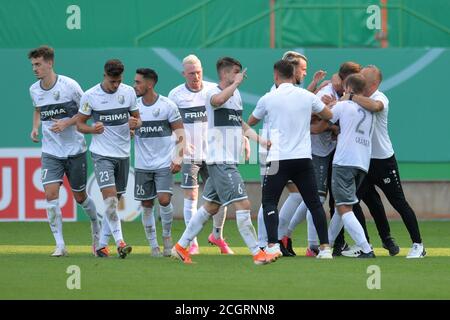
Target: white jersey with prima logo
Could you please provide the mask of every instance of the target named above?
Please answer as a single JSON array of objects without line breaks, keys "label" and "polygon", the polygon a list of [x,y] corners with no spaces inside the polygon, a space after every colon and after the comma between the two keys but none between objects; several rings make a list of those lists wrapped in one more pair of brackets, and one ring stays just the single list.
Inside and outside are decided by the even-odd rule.
[{"label": "white jersey with prima logo", "polygon": [[125,84],[121,84],[116,92],[112,93],[108,93],[103,90],[101,84],[98,84],[84,93],[81,99],[79,113],[86,115],[91,116],[95,122],[102,122],[105,128],[103,133],[93,135],[89,150],[96,154],[109,157],[120,158],[127,158],[130,154],[130,130],[128,122],[130,112],[138,110],[136,103],[136,95],[133,88]]},{"label": "white jersey with prima logo", "polygon": [[218,107],[213,107],[210,102],[212,96],[218,94],[222,91],[217,85],[207,93],[206,107],[208,122],[208,151],[206,160],[207,164],[235,164],[239,163],[240,156],[242,152],[242,110],[243,108],[241,96],[237,88],[231,97],[222,105]]},{"label": "white jersey with prima logo", "polygon": [[178,121],[181,121],[181,117],[177,107],[171,100],[163,96],[159,95],[156,101],[151,105],[146,105],[142,98],[137,99],[137,104],[142,122],[142,126],[135,131],[135,168],[145,170],[154,170],[171,167],[170,166],[175,150],[175,139],[172,134],[171,124]]},{"label": "white jersey with prima logo", "polygon": [[30,94],[34,107],[38,109],[40,113],[40,119],[42,123],[42,152],[58,158],[64,159],[70,156],[79,154],[86,151],[86,144],[83,134],[78,132],[75,125],[68,127],[62,132],[56,133],[50,130],[56,120],[67,119],[72,117],[77,114],[80,103],[80,99],[83,93],[82,89],[76,81],[66,76],[58,75],[55,84],[49,89],[43,89],[40,81],[35,82],[30,88]]},{"label": "white jersey with prima logo", "polygon": [[277,89],[265,94],[258,102],[256,107],[253,112],[253,116],[258,119],[264,119],[272,144],[267,157],[267,162],[281,160],[311,158],[310,120],[312,112],[318,113],[322,111],[325,106],[315,95],[304,89],[295,86],[291,83],[281,83]]},{"label": "white jersey with prima logo", "polygon": [[187,139],[187,142],[193,145],[194,149],[192,154],[186,154],[185,158],[196,161],[203,161],[206,159],[207,151],[207,130],[208,126],[207,121],[207,115],[205,107],[206,103],[206,96],[208,91],[217,86],[217,84],[203,80],[202,85],[202,89],[198,91],[192,91],[185,83],[178,86],[171,90],[168,96],[168,98],[174,102],[179,109],[183,122]]},{"label": "white jersey with prima logo", "polygon": [[340,132],[337,144],[336,151],[334,155],[333,164],[341,166],[355,167],[367,172],[370,164],[371,152],[372,145],[371,145],[374,122],[374,118],[373,114],[352,101],[340,101],[332,108],[333,116],[331,122],[336,123],[339,119],[340,125]]},{"label": "white jersey with prima logo", "polygon": [[373,134],[372,139],[372,158],[377,159],[386,159],[391,157],[394,153],[393,147],[388,133],[388,123],[389,101],[387,97],[381,92],[377,90],[372,94],[371,99],[382,102],[384,107],[382,111],[374,113],[375,119],[375,125]]},{"label": "white jersey with prima logo", "polygon": [[[328,156],[336,147],[336,141],[332,139],[332,131],[326,131],[319,134],[311,134],[311,140],[312,154],[322,157]],[[339,100],[340,97],[334,89],[331,83],[323,87],[316,95],[320,100],[324,95],[328,95],[335,98]]]}]

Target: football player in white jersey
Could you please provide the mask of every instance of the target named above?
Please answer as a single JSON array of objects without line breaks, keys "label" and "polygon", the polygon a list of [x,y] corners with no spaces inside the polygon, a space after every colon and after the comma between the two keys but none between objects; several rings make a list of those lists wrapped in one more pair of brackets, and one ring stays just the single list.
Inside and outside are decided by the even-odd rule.
[{"label": "football player in white jersey", "polygon": [[[136,130],[135,137],[135,200],[141,201],[142,211],[142,221],[145,233],[151,249],[152,256],[159,257],[161,253],[157,240],[155,219],[153,212],[154,199],[158,199],[163,232],[163,256],[170,256],[172,247],[171,229],[173,218],[173,206],[171,202],[173,183],[173,174],[180,172],[185,141],[185,137],[182,120],[177,107],[172,101],[156,92],[155,87],[158,81],[158,75],[154,70],[147,68],[136,69],[134,88],[138,97],[137,103],[142,121],[142,126]],[[175,150],[176,145],[179,145],[179,150]],[[176,140],[173,139],[173,132],[176,136]]]},{"label": "football player in white jersey", "polygon": [[[422,240],[416,216],[414,211],[407,202],[402,188],[398,166],[390,138],[388,132],[388,122],[389,100],[382,92],[378,90],[382,80],[382,72],[375,66],[371,65],[363,68],[361,72],[367,82],[367,86],[364,95],[353,95],[352,100],[356,102],[368,110],[374,113],[376,119],[372,141],[372,152],[369,172],[358,193],[359,197],[367,204],[374,219],[384,248],[388,250],[391,256],[395,255],[399,253],[399,248],[390,235],[390,230],[383,205],[380,197],[374,186],[376,185],[382,190],[388,200],[394,208],[400,215],[407,229],[413,244],[406,258],[420,258],[425,257],[426,253]],[[348,99],[350,95],[345,95],[343,99]],[[361,210],[360,216],[364,218]]]},{"label": "football player in white jersey", "polygon": [[[118,199],[126,191],[129,169],[130,143],[130,129],[140,128],[141,122],[138,109],[136,105],[136,95],[133,88],[122,83],[124,67],[121,61],[116,59],[111,59],[104,64],[104,76],[103,81],[85,92],[81,99],[77,126],[79,131],[86,134],[93,134],[92,140],[89,149],[91,151],[96,179],[101,191],[106,209],[104,219],[108,222],[103,224],[97,256],[102,257],[108,257],[109,253],[107,248],[109,237],[108,233],[111,232],[114,238],[120,258],[125,258],[132,250],[131,246],[127,245],[123,239],[121,222],[117,212],[118,208]],[[88,125],[87,120],[92,117],[94,121],[93,125]]]},{"label": "football player in white jersey", "polygon": [[268,153],[266,171],[263,184],[262,197],[265,224],[268,236],[268,243],[267,251],[278,250],[283,244],[279,244],[279,232],[278,203],[285,184],[288,180],[292,180],[296,185],[308,207],[313,214],[316,227],[320,230],[319,234],[321,246],[321,252],[317,258],[332,258],[328,241],[325,212],[319,198],[311,156],[310,121],[312,113],[316,113],[325,119],[331,119],[331,113],[316,95],[304,89],[295,86],[293,82],[294,74],[294,66],[286,60],[280,60],[274,64],[274,80],[278,88],[266,94],[259,100],[255,109],[249,119],[249,124],[256,124],[261,120],[266,119],[272,146]]},{"label": "football player in white jersey", "polygon": [[206,102],[206,108],[208,115],[208,147],[207,160],[209,176],[205,184],[203,195],[205,203],[191,219],[181,238],[172,249],[172,256],[186,263],[192,263],[188,247],[194,237],[198,234],[209,217],[217,213],[222,205],[234,204],[236,211],[236,221],[241,235],[252,254],[254,263],[258,265],[272,262],[278,257],[265,252],[258,247],[256,233],[251,221],[250,210],[250,203],[247,196],[244,182],[237,168],[241,152],[243,132],[254,140],[259,140],[264,144],[262,139],[242,121],[242,101],[238,87],[244,79],[246,70],[242,71],[242,64],[232,57],[225,57],[218,60],[216,66],[220,81],[219,85],[208,92]]},{"label": "football player in white jersey", "polygon": [[[280,248],[284,256],[294,256],[296,255],[292,247],[292,242],[290,237],[286,237],[287,229],[297,207],[301,204],[302,198],[295,184],[289,181],[286,186],[289,194],[280,210],[279,219],[279,230],[278,228]],[[294,84],[299,85],[302,83],[307,74],[307,64],[308,60],[306,56],[295,51],[288,51],[283,54],[282,59],[291,63],[294,67]],[[264,223],[262,206],[261,204],[258,214],[258,239],[260,247],[265,247],[267,244],[267,237],[266,230]],[[327,72],[320,70],[314,74],[313,79],[307,88],[308,91],[315,92],[319,83],[325,76]],[[265,158],[267,155],[267,151],[260,148],[259,159],[260,162],[261,180],[264,176],[265,168]],[[264,119],[262,130],[263,134],[267,133],[266,126],[266,122]],[[276,85],[274,84],[270,90],[276,90]]]},{"label": "football player in white jersey", "polygon": [[355,94],[363,94],[365,88],[366,82],[364,78],[361,74],[353,74],[345,78],[344,85],[345,91],[350,94],[350,101],[340,101],[332,108],[333,116],[330,121],[333,123],[340,122],[340,133],[337,142],[336,150],[333,159],[331,186],[335,202],[336,211],[332,217],[329,226],[329,238],[332,245],[343,226],[355,242],[362,249],[358,256],[360,258],[374,258],[375,256],[372,248],[368,242],[363,228],[353,212],[353,205],[359,201],[356,194],[357,191],[369,169],[371,150],[371,145],[374,122],[374,118],[372,112],[366,110],[356,103],[352,101],[351,97]]},{"label": "football player in white jersey", "polygon": [[[336,124],[330,125],[325,121],[313,116],[311,124],[311,146],[313,159],[320,199],[323,204],[325,200],[329,189],[331,189],[330,184],[333,157],[336,145],[336,137],[339,131],[339,127]],[[330,83],[320,89],[316,94],[325,104],[329,105],[336,102],[342,96],[343,92],[342,83],[349,75],[360,72],[361,66],[357,63],[349,61],[342,64],[339,69],[339,73],[333,75]],[[311,214],[307,209],[303,201],[297,208],[290,222],[285,234],[286,242],[292,242],[290,239],[293,231],[300,222],[307,218],[308,242],[308,246],[306,252],[306,256],[313,257],[318,254],[318,240],[317,233],[314,226]],[[345,242],[343,229],[336,238],[333,250],[333,256],[339,256],[343,250],[350,249]],[[331,191],[329,199],[330,215],[333,216],[334,212],[334,199]]]},{"label": "football player in white jersey", "polygon": [[53,69],[54,61],[54,50],[46,45],[29,51],[28,57],[31,61],[34,74],[39,80],[30,87],[30,92],[34,107],[33,126],[30,136],[33,142],[39,142],[39,127],[42,122],[42,178],[46,199],[46,208],[51,230],[56,242],[56,248],[52,255],[58,257],[68,255],[63,237],[62,216],[59,200],[59,191],[65,174],[69,181],[76,202],[81,205],[91,220],[92,243],[94,254],[98,246],[100,227],[94,202],[88,196],[85,190],[87,177],[86,150],[86,145],[83,135],[76,130],[77,113],[83,91],[76,81],[68,77],[56,74]]},{"label": "football player in white jersey", "polygon": [[[201,63],[197,56],[190,54],[183,59],[183,70],[182,74],[186,81],[170,91],[168,98],[174,102],[178,106],[184,125],[187,137],[188,145],[192,151],[185,154],[185,158],[182,165],[181,174],[182,181],[180,186],[183,190],[184,196],[184,202],[183,213],[186,226],[188,225],[191,217],[197,213],[198,190],[198,176],[201,175],[203,183],[207,181],[208,175],[206,162],[207,144],[207,116],[205,108],[206,93],[212,88],[217,86],[217,84],[203,80],[203,71]],[[219,247],[222,254],[234,254],[223,237],[223,228],[226,217],[227,206],[223,206],[217,214],[213,216],[213,229],[207,240],[211,243]],[[191,255],[200,253],[197,238],[193,238],[189,251]]]}]

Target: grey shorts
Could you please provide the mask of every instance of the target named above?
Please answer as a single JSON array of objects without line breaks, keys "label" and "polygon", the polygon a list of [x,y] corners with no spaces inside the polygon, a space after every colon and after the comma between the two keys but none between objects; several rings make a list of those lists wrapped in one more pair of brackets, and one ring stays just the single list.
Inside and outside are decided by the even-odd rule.
[{"label": "grey shorts", "polygon": [[130,167],[129,162],[129,158],[118,158],[102,156],[94,153],[90,153],[94,163],[94,169],[97,182],[101,190],[108,187],[115,187],[118,194],[122,194],[126,192],[126,188],[128,180],[129,169]]},{"label": "grey shorts", "polygon": [[67,177],[72,190],[72,191],[79,192],[86,190],[87,174],[87,169],[86,152],[74,156],[70,156],[66,159],[57,158],[45,153],[42,153],[41,164],[41,176],[42,184],[45,185],[53,183],[63,183],[64,173]]},{"label": "grey shorts", "polygon": [[316,183],[318,188],[318,192],[320,196],[322,196],[326,197],[327,193],[327,187],[328,171],[330,163],[331,160],[332,162],[332,153],[329,155],[324,157],[313,155],[312,156],[312,161],[316,178]]},{"label": "grey shorts", "polygon": [[200,175],[204,184],[208,178],[208,172],[206,163],[204,161],[200,163],[193,162],[189,163],[183,162],[181,170],[181,182],[180,187],[185,189],[189,189],[198,188],[198,175]]},{"label": "grey shorts", "polygon": [[216,164],[212,165],[208,165],[209,178],[207,180],[205,184],[202,196],[205,200],[225,206],[233,202],[243,200],[248,198],[246,191],[244,182],[238,170],[236,165],[224,164]]},{"label": "grey shorts", "polygon": [[173,175],[170,170],[170,167],[151,171],[135,169],[135,185],[134,196],[137,201],[151,200],[156,198],[158,193],[173,193]]},{"label": "grey shorts", "polygon": [[366,174],[363,170],[355,167],[350,167],[333,165],[332,172],[332,177],[331,186],[336,205],[351,205],[357,203],[358,199],[356,195],[356,192],[361,184]]}]

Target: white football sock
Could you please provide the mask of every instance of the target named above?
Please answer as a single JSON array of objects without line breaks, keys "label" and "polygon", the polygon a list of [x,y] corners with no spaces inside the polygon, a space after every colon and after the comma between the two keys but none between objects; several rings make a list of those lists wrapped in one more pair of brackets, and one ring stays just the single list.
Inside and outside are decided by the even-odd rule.
[{"label": "white football sock", "polygon": [[335,240],[340,232],[343,226],[344,226],[341,215],[338,212],[336,208],[333,216],[330,221],[328,231],[328,236],[331,248],[334,244]]},{"label": "white football sock", "polygon": [[307,210],[306,219],[307,217],[307,234],[308,244],[311,249],[312,246],[316,246],[319,245],[319,241],[318,236],[313,220],[312,216],[309,210]]},{"label": "white football sock", "polygon": [[65,248],[65,243],[63,238],[62,221],[62,214],[58,199],[46,201],[46,208],[49,224],[58,248]]},{"label": "white football sock", "polygon": [[372,251],[372,249],[369,244],[365,236],[364,230],[352,211],[345,213],[342,217],[342,219],[345,229],[350,235],[357,245],[361,248],[364,253],[368,253]]},{"label": "white football sock", "polygon": [[295,212],[289,223],[289,225],[287,229],[286,235],[290,238],[293,232],[299,223],[300,224],[304,219],[305,221],[307,209],[306,204],[302,201],[295,211]]},{"label": "white football sock", "polygon": [[250,210],[236,210],[236,220],[239,231],[244,241],[251,252],[254,255],[258,253],[260,249],[257,241],[256,232],[253,226],[251,221]]},{"label": "white football sock", "polygon": [[[311,248],[315,247],[319,245],[319,241],[318,236],[313,220],[311,213],[308,209],[306,214],[307,222],[307,232],[308,244],[310,248]],[[319,196],[320,201],[323,206],[324,201],[325,203],[326,197],[324,196]]]},{"label": "white football sock", "polygon": [[84,210],[89,217],[91,221],[91,231],[93,243],[95,244],[97,250],[98,243],[100,236],[101,227],[99,221],[99,217],[98,219],[96,207],[94,202],[91,198],[87,197],[83,203],[81,203],[81,205]]},{"label": "white football sock", "polygon": [[287,233],[287,230],[290,222],[297,208],[303,200],[299,192],[291,192],[288,196],[282,207],[279,212],[278,237],[280,241]]},{"label": "white football sock", "polygon": [[184,248],[187,248],[191,242],[198,234],[202,230],[203,226],[209,218],[210,214],[205,210],[203,205],[191,219],[182,236],[178,242],[178,244]]},{"label": "white football sock", "polygon": [[123,241],[123,238],[120,218],[117,213],[118,201],[117,197],[111,197],[104,199],[105,207],[105,213],[104,217],[109,225],[110,230],[114,238],[115,242],[117,246]]},{"label": "white football sock", "polygon": [[172,203],[169,203],[169,205],[165,206],[160,205],[160,214],[162,225],[163,231],[162,233],[163,237],[169,237],[171,236],[171,232],[173,217],[173,207]]},{"label": "white football sock", "polygon": [[213,216],[213,232],[212,232],[215,239],[223,239],[223,227],[225,222],[227,210],[227,207],[221,207],[218,212],[218,213]]},{"label": "white football sock", "polygon": [[268,240],[267,231],[265,225],[263,211],[262,204],[259,209],[257,219],[258,239],[258,246],[261,248],[265,248],[268,244]]},{"label": "white football sock", "polygon": [[107,221],[102,215],[98,214],[99,220],[100,220],[101,228],[99,244],[99,248],[102,248],[108,246],[110,237],[112,236],[111,231],[109,227],[109,225]]},{"label": "white football sock", "polygon": [[157,240],[156,227],[156,226],[153,207],[147,208],[149,207],[142,207],[142,224],[143,224],[146,237],[151,248],[154,248],[159,247]]},{"label": "white football sock", "polygon": [[[184,198],[184,201],[183,214],[186,227],[189,224],[191,217],[195,215],[197,211],[197,199],[193,200]],[[191,241],[191,245],[196,245],[198,246],[197,238],[196,237]]]}]

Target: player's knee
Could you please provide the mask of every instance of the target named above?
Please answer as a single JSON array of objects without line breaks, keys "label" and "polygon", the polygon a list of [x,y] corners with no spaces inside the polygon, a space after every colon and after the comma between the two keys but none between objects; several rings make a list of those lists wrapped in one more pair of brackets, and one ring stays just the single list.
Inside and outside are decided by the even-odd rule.
[{"label": "player's knee", "polygon": [[197,200],[198,198],[198,190],[197,188],[194,188],[190,189],[184,189],[184,198],[190,200]]},{"label": "player's knee", "polygon": [[46,200],[49,201],[57,200],[59,197],[59,190],[55,191],[51,190],[53,191],[46,191],[45,194]]},{"label": "player's knee", "polygon": [[236,210],[251,210],[251,205],[249,200],[248,199],[244,199],[244,200],[239,201],[235,203]]},{"label": "player's knee", "polygon": [[73,192],[73,195],[76,202],[81,205],[87,198],[87,196],[86,192],[82,191],[84,192]]},{"label": "player's knee", "polygon": [[165,194],[167,195],[162,195],[158,197],[158,201],[160,205],[165,207],[169,205],[171,201],[171,195],[169,194]]},{"label": "player's knee", "polygon": [[205,209],[210,215],[214,215],[218,212],[220,207],[219,204],[213,202],[205,201],[204,205],[203,205]]},{"label": "player's knee", "polygon": [[263,211],[264,213],[277,212],[277,205],[275,203],[269,202],[268,203],[264,203],[262,204],[263,208]]},{"label": "player's knee", "polygon": [[153,200],[143,200],[145,201],[141,201],[141,203],[142,207],[147,208],[152,208],[153,206]]}]

